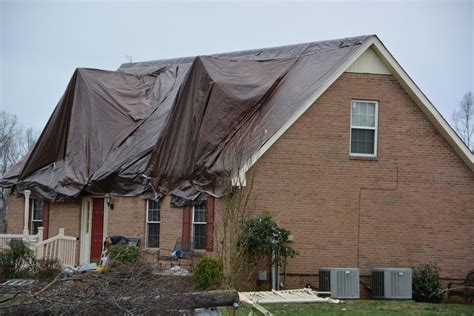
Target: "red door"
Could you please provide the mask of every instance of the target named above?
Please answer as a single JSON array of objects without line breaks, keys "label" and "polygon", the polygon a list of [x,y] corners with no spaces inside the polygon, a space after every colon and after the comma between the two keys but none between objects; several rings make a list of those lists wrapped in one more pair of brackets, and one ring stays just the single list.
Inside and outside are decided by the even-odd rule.
[{"label": "red door", "polygon": [[92,220],[91,237],[91,243],[90,262],[96,262],[100,260],[102,250],[103,242],[103,235],[104,213],[104,199],[100,198],[93,198]]}]

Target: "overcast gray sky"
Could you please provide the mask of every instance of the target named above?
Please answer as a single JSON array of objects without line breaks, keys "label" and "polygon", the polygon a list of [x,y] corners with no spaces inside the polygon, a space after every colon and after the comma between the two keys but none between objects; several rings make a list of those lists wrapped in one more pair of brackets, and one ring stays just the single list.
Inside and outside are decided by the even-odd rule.
[{"label": "overcast gray sky", "polygon": [[467,90],[474,90],[474,36],[474,1],[368,1],[284,2],[280,1],[244,2],[207,2],[95,1],[69,1],[57,2],[35,1],[0,1],[1,62],[0,67],[0,109],[15,113],[26,127],[43,128],[64,90],[75,68],[80,67],[115,69],[126,60],[126,55],[133,55],[133,61],[138,61],[239,50],[345,37],[366,34],[377,34],[399,62],[447,120],[451,120],[451,114]]}]

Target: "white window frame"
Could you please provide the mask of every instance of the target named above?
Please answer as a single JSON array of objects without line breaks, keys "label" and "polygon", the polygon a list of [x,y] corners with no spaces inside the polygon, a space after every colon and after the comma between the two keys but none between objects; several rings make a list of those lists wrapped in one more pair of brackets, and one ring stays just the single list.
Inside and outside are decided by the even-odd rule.
[{"label": "white window frame", "polygon": [[[191,235],[192,237],[193,247],[196,250],[205,250],[206,248],[207,239],[205,242],[204,248],[195,248],[195,236],[194,226],[195,224],[200,225],[205,225],[206,229],[207,223],[207,221],[201,222],[195,222],[195,206],[193,206],[192,209],[192,218]],[[205,204],[203,204],[203,208],[204,207],[206,211],[205,216],[206,214],[205,218],[207,218],[207,212],[208,212],[207,208]]]},{"label": "white window frame", "polygon": [[[158,224],[160,225],[160,229],[159,230],[161,236],[161,208],[160,201],[157,201],[159,207],[160,215],[160,221],[149,221],[149,199],[147,199],[146,202],[146,213],[145,236],[145,248],[148,249],[160,249],[160,247],[149,247],[148,244],[149,241],[147,240],[149,239],[148,232],[148,224]],[[161,243],[161,239],[160,237],[159,243]]]},{"label": "white window frame", "polygon": [[45,227],[43,226],[44,218],[44,202],[43,200],[43,205],[42,212],[43,212],[41,220],[35,220],[35,200],[38,200],[36,199],[32,199],[31,202],[31,214],[30,227],[30,231],[33,236],[34,231],[34,227],[33,223],[36,222],[41,222],[41,226],[37,226],[40,227]]},{"label": "white window frame", "polygon": [[[351,157],[368,157],[373,158],[377,157],[378,143],[378,113],[379,105],[378,101],[370,100],[352,100],[350,106],[350,130],[349,149],[349,153]],[[352,126],[352,114],[353,106],[354,102],[363,102],[375,104],[375,122],[374,127],[358,126]],[[352,153],[351,148],[352,150],[352,129],[359,129],[374,130],[374,153],[372,154]]]}]

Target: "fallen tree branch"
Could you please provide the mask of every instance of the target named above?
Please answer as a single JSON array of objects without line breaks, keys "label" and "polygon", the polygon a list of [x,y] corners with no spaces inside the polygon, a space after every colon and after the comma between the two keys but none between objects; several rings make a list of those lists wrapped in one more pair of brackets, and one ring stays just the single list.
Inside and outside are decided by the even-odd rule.
[{"label": "fallen tree branch", "polygon": [[59,279],[60,274],[58,274],[54,279],[42,288],[34,293],[33,296],[35,298],[37,298],[39,296],[45,291],[58,281]]},{"label": "fallen tree branch", "polygon": [[189,276],[179,276],[154,274],[149,266],[144,264],[133,264],[114,267],[108,271],[101,273],[93,271],[65,278],[58,275],[50,282],[35,292],[21,305],[13,304],[2,308],[0,314],[81,315],[107,315],[111,314],[132,315],[154,314],[169,315],[181,315],[190,313],[195,308],[205,308],[219,306],[231,306],[239,302],[238,293],[234,291],[200,291]]},{"label": "fallen tree branch", "polygon": [[182,303],[179,308],[185,309],[204,308],[226,306],[232,306],[239,303],[239,299],[238,292],[234,290],[215,290],[217,291],[192,292],[172,295],[166,296],[162,296],[157,299],[157,303],[164,301],[171,300],[175,301],[178,297],[181,297]]},{"label": "fallen tree branch", "polygon": [[12,296],[1,301],[0,300],[0,304],[7,302],[14,299],[15,298],[19,295],[22,294],[31,294],[31,292],[29,291],[19,291],[17,292]]}]

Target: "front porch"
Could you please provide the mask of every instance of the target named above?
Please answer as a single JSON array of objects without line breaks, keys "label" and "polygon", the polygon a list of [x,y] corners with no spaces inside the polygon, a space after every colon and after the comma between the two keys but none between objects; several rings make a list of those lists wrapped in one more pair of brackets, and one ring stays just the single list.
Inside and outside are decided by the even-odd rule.
[{"label": "front porch", "polygon": [[[47,227],[39,226],[35,226],[38,222],[34,220],[36,216],[32,212],[32,207],[30,197],[31,192],[27,190],[24,193],[23,228],[21,233],[14,233],[0,234],[0,252],[6,251],[12,243],[21,242],[28,246],[32,251],[37,260],[57,260],[63,266],[77,266],[78,248],[78,237],[66,235],[64,227],[58,228],[56,236],[48,237],[52,232],[47,223],[39,222]],[[13,231],[14,232],[19,230],[18,224]],[[32,233],[34,229],[36,233]]]},{"label": "front porch", "polygon": [[43,240],[43,227],[38,227],[38,233],[34,235],[24,234],[0,234],[0,253],[8,249],[11,243],[18,242],[22,242],[30,248],[35,256],[36,260],[56,260],[61,263],[62,266],[71,267],[76,266],[76,252],[78,237],[64,236],[64,228],[60,228],[59,233],[55,236],[45,240]]},{"label": "front porch", "polygon": [[[75,253],[73,266],[77,266],[99,261],[106,236],[123,236],[140,241],[139,247],[143,250],[143,255],[146,261],[156,263],[160,255],[168,255],[174,249],[179,238],[191,239],[194,225],[191,212],[185,212],[181,209],[172,207],[170,197],[166,196],[161,200],[158,208],[152,207],[148,200],[140,197],[130,197],[99,195],[86,195],[74,201],[64,202],[44,202],[31,196],[29,191],[10,196],[9,201],[7,234],[2,237],[6,247],[10,239],[22,239],[34,248],[33,243],[50,243],[51,238],[64,240],[67,236],[71,241],[58,242],[58,247],[62,248],[61,253]],[[205,254],[206,250],[200,248],[196,252],[197,256]],[[44,227],[42,241],[40,238],[39,227]],[[64,249],[65,246],[72,247],[73,238],[75,249]],[[183,238],[183,226],[187,233],[187,237]],[[64,234],[59,233],[62,228]],[[163,263],[164,267],[170,264]],[[182,214],[187,214],[186,219]]]}]

